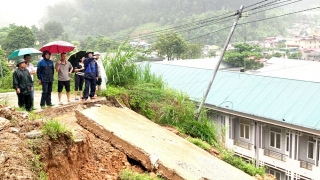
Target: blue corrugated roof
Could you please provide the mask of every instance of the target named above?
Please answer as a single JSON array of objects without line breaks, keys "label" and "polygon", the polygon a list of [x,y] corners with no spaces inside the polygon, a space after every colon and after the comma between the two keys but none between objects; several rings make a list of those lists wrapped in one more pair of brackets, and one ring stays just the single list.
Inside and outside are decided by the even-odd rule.
[{"label": "blue corrugated roof", "polygon": [[[236,72],[224,71],[218,71],[205,104],[210,104],[218,107],[225,108],[239,112],[283,122],[283,118],[287,123],[314,129],[320,130],[320,83],[273,77],[254,75]],[[202,99],[209,82],[213,74],[213,70],[188,67],[164,64],[159,64],[153,63],[151,66],[151,71],[162,76],[164,81],[172,88],[185,92],[194,100],[198,101]]]}]

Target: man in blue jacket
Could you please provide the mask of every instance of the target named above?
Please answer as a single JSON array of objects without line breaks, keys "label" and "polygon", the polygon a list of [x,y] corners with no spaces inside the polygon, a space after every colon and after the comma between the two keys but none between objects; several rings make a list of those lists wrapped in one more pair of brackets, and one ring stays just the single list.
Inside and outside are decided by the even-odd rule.
[{"label": "man in blue jacket", "polygon": [[46,104],[48,106],[54,106],[51,101],[52,83],[53,85],[54,77],[54,65],[52,61],[50,59],[51,54],[48,50],[44,51],[42,55],[43,59],[38,62],[37,67],[37,76],[39,80],[39,84],[42,85],[42,93],[40,105],[42,109],[45,108]]},{"label": "man in blue jacket", "polygon": [[[84,61],[85,72],[84,73],[85,87],[82,99],[82,101],[86,101],[88,98],[89,95],[91,99],[94,99],[95,92],[96,86],[96,82],[98,78],[98,67],[96,62],[93,57],[93,52],[87,52],[87,57]],[[89,90],[90,88],[90,92],[89,94]]]}]

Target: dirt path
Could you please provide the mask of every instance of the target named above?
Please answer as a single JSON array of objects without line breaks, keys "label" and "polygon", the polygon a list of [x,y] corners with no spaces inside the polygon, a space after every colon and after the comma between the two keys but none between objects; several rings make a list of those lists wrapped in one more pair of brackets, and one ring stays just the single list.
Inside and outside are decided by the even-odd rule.
[{"label": "dirt path", "polygon": [[[2,100],[6,100],[10,106],[18,107],[18,100],[17,96],[15,92],[9,92],[7,93],[0,93],[0,101]],[[35,103],[34,101],[35,108],[40,109],[41,91],[36,91],[35,94]],[[58,98],[58,93],[56,92],[52,92],[52,97],[51,95],[52,101],[52,103],[56,105],[55,107],[56,107],[60,106],[57,104],[59,103]],[[62,96],[62,101],[65,105],[66,104],[68,103],[66,94],[64,93]],[[71,103],[75,103],[82,102],[78,100],[79,101],[74,100],[74,96],[72,94],[71,97]]]}]

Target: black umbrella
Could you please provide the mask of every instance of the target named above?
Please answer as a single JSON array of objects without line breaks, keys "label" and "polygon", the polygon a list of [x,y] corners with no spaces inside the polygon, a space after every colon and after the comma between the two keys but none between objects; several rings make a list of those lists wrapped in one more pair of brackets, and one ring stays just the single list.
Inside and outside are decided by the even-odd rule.
[{"label": "black umbrella", "polygon": [[77,67],[79,62],[82,57],[85,57],[86,53],[86,51],[79,51],[71,55],[68,59],[68,60],[72,65],[73,67]]}]

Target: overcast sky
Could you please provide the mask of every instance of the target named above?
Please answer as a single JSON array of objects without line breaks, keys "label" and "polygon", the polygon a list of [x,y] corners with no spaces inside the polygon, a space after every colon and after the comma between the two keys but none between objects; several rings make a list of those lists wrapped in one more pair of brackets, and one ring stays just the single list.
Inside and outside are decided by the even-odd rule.
[{"label": "overcast sky", "polygon": [[65,0],[1,0],[0,21],[0,27],[2,26],[6,26],[9,24],[15,23],[17,25],[25,25],[30,27],[30,26],[34,24],[39,25],[39,21],[44,15],[46,8],[47,7],[62,1],[67,1]]}]

